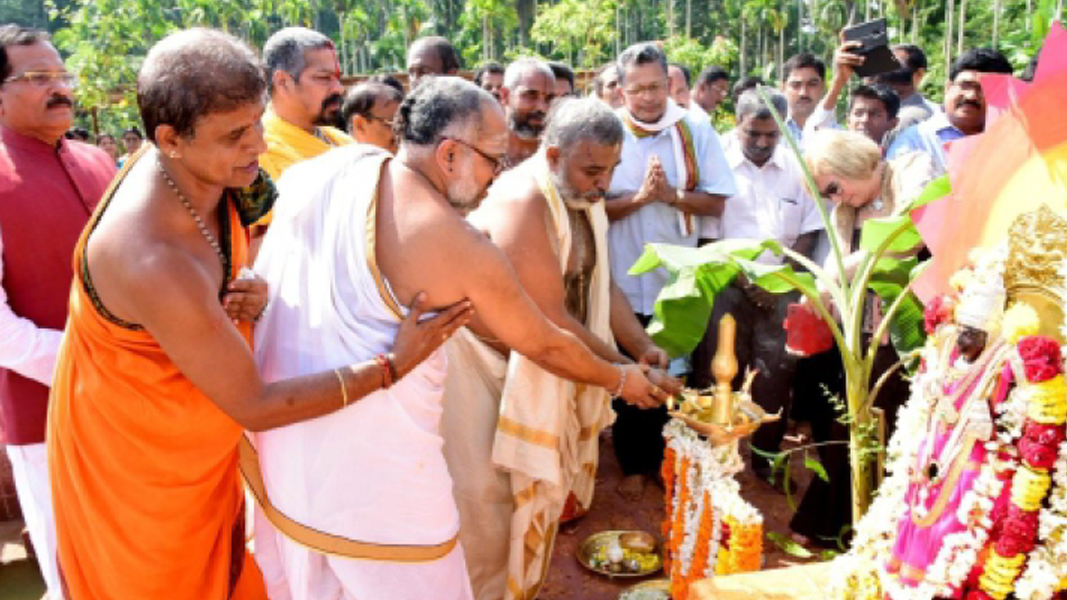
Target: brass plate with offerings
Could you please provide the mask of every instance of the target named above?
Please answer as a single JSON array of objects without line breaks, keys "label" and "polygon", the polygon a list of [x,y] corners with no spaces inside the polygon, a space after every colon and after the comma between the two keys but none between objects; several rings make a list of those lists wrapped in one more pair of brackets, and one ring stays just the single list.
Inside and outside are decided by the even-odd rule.
[{"label": "brass plate with offerings", "polygon": [[597,573],[611,577],[643,577],[661,570],[663,565],[662,546],[652,534],[637,530],[610,530],[591,535],[580,544],[576,552],[576,558],[586,568]]}]

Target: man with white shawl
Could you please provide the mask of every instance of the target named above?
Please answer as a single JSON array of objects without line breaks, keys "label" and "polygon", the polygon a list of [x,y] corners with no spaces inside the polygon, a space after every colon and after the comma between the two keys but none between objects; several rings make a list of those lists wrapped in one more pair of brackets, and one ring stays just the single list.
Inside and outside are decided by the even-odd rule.
[{"label": "man with white shawl", "polygon": [[[270,287],[269,305],[256,331],[256,352],[264,377],[269,380],[382,355],[385,364],[405,306],[417,300],[432,311],[468,300],[479,320],[470,324],[482,335],[502,340],[553,372],[620,393],[635,402],[655,406],[668,394],[651,383],[640,366],[612,364],[595,356],[578,339],[549,323],[525,294],[501,252],[463,220],[461,212],[475,207],[496,175],[508,143],[503,112],[491,95],[458,78],[438,77],[421,84],[402,104],[397,115],[401,143],[397,157],[363,146],[342,147],[291,168],[280,181],[281,203],[255,265]],[[248,478],[257,497],[256,556],[272,599],[464,599],[472,597],[458,536],[459,518],[442,449],[439,422],[447,360],[441,349],[397,382],[384,370],[384,389],[354,400],[345,408],[329,416],[257,434],[258,457]]]},{"label": "man with white shawl", "polygon": [[[483,339],[465,328],[448,344],[449,366],[442,423],[446,458],[455,483],[454,493],[461,515],[461,538],[476,599],[487,600],[535,598],[546,574],[557,524],[566,503],[584,511],[591,504],[598,457],[598,433],[614,420],[607,391],[559,378],[494,340]],[[468,218],[505,252],[528,294],[551,321],[574,334],[606,361],[632,363],[614,348],[616,339],[634,356],[640,356],[645,364],[666,365],[667,355],[648,338],[625,297],[611,279],[607,251],[607,219],[602,202],[621,149],[623,127],[609,107],[595,99],[566,100],[552,110],[541,151],[497,180],[484,204]],[[652,369],[653,380],[676,392],[680,384]]]},{"label": "man with white shawl", "polygon": [[[663,269],[634,278],[626,274],[650,242],[695,247],[702,229],[713,234],[728,197],[736,192],[732,174],[711,124],[697,121],[668,97],[668,66],[664,52],[652,43],[638,43],[626,49],[617,59],[624,105],[617,112],[625,127],[620,163],[612,178],[605,207],[610,221],[609,238],[611,273],[643,324],[651,320],[654,304],[669,275]],[[617,418],[613,431],[614,448],[625,477],[618,490],[626,497],[639,497],[647,475],[657,473],[663,457],[662,427],[667,421],[666,410],[637,411],[623,403],[614,402]]]}]

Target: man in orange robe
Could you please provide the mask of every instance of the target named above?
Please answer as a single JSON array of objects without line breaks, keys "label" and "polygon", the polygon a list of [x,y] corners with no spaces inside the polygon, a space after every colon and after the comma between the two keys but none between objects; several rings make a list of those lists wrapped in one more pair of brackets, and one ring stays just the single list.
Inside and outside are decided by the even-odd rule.
[{"label": "man in orange robe", "polygon": [[261,431],[337,412],[409,373],[470,317],[462,303],[419,323],[418,305],[401,323],[390,352],[356,364],[333,364],[336,368],[268,384],[260,377],[250,347],[250,326],[265,304],[265,282],[240,279],[239,268],[247,261],[247,226],[269,209],[272,186],[258,178],[258,157],[266,148],[260,123],[266,84],[259,61],[241,41],[220,32],[197,29],[172,34],[149,51],[137,80],[139,106],[150,144],[131,157],[109,189],[75,249],[70,311],[53,382],[47,437],[49,469],[54,493],[60,577],[68,599],[188,600],[265,598],[262,577],[245,548],[243,495],[237,467],[242,430]]}]

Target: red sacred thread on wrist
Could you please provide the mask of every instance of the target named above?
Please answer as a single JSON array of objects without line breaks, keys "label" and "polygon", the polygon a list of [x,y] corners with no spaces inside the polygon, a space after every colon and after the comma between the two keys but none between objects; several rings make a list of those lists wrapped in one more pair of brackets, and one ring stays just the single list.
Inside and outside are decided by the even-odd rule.
[{"label": "red sacred thread on wrist", "polygon": [[393,385],[394,381],[394,371],[391,367],[391,362],[387,356],[383,354],[380,354],[375,357],[375,360],[382,372],[382,388],[387,389]]}]

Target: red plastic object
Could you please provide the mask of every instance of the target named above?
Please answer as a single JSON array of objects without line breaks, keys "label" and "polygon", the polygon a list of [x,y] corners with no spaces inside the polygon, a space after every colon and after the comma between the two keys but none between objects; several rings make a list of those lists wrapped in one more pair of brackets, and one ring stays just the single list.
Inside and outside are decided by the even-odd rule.
[{"label": "red plastic object", "polygon": [[787,334],[786,348],[790,353],[801,356],[809,356],[821,353],[833,347],[834,342],[832,333],[829,327],[819,314],[810,306],[806,304],[795,303],[787,306],[787,316],[783,324]]}]

